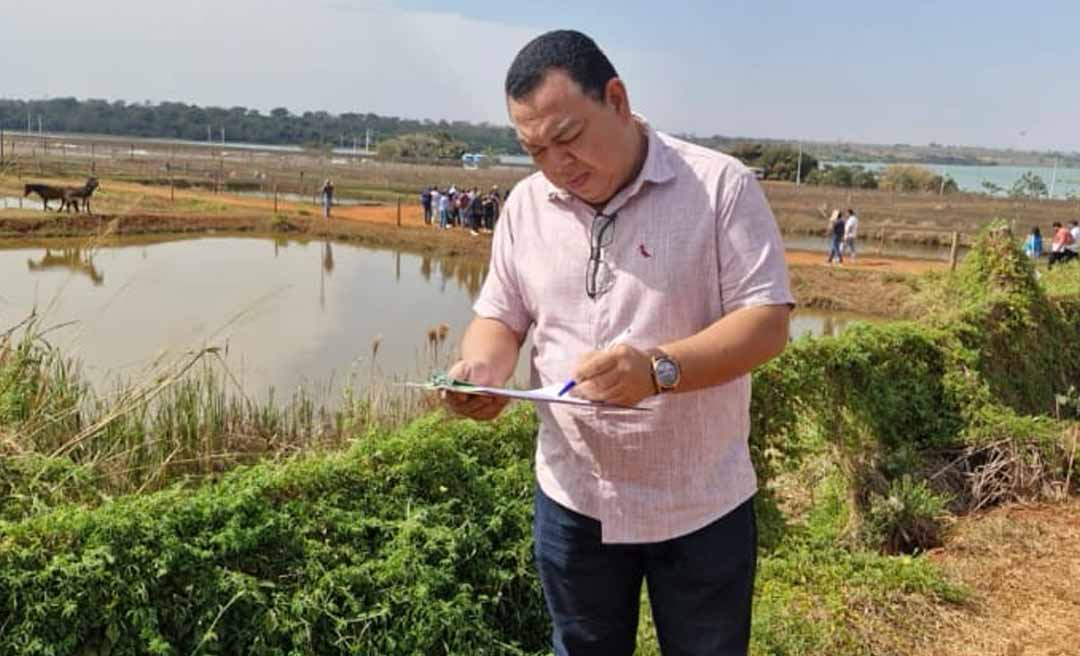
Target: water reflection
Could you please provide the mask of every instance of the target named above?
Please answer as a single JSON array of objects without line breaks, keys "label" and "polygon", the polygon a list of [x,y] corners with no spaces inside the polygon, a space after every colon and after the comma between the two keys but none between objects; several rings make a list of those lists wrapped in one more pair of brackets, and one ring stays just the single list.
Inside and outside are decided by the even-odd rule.
[{"label": "water reflection", "polygon": [[349,374],[384,381],[426,378],[432,369],[448,367],[486,273],[485,261],[370,248],[347,243],[284,235],[265,237],[215,235],[168,241],[126,236],[88,250],[85,240],[51,241],[49,248],[12,240],[0,242],[0,278],[5,284],[0,310],[0,328],[14,325],[49,298],[48,323],[78,322],[55,335],[55,345],[81,360],[90,383],[105,390],[118,380],[138,377],[142,369],[162,352],[177,353],[207,345],[228,346],[228,364],[248,394],[264,395],[270,386],[287,394],[304,382],[322,387],[330,401]]},{"label": "water reflection", "polygon": [[[329,274],[333,272],[334,266],[332,247],[330,242],[323,242],[323,249],[322,266],[324,273]],[[398,253],[396,257],[400,258],[400,253]]]},{"label": "water reflection", "polygon": [[839,312],[810,309],[798,309],[791,315],[789,331],[789,339],[794,340],[804,336],[823,337],[832,337],[840,335],[853,323],[859,321],[867,321],[872,322],[881,320],[874,317],[852,313]]},{"label": "water reflection", "polygon": [[0,209],[29,209],[44,210],[44,204],[41,200],[31,197],[0,196]]},{"label": "water reflection", "polygon": [[60,269],[66,269],[76,273],[86,275],[96,287],[104,284],[104,274],[94,265],[92,250],[78,247],[63,248],[56,252],[46,247],[44,254],[36,260],[27,258],[27,266],[30,272],[41,272]]},{"label": "water reflection", "polygon": [[479,293],[487,273],[488,263],[479,259],[460,257],[446,257],[434,258],[429,255],[422,255],[419,272],[424,280],[430,282],[433,274],[439,275],[440,289],[444,291],[449,283],[454,282],[460,287],[466,290],[471,300],[475,300]]},{"label": "water reflection", "polygon": [[[90,382],[99,389],[108,389],[114,380],[134,377],[163,350],[175,353],[205,345],[228,346],[228,363],[245,391],[262,397],[270,387],[287,394],[304,382],[324,387],[331,403],[344,380],[352,373],[364,380],[392,381],[425,379],[432,370],[448,367],[464,328],[472,318],[471,306],[482,286],[488,264],[481,259],[369,248],[348,243],[279,236],[272,238],[215,236],[160,242],[129,237],[89,250],[76,241],[60,242],[48,249],[15,242],[0,243],[0,280],[5,281],[0,309],[0,329],[15,324],[50,298],[49,324],[77,321],[78,326],[56,334],[54,343],[66,353],[81,359]],[[791,335],[836,335],[861,316],[801,309],[793,317]],[[523,354],[514,378],[523,383],[529,379],[527,357]]]},{"label": "water reflection", "polygon": [[332,273],[334,268],[334,263],[332,249],[330,242],[324,241],[322,245],[322,249],[320,273],[320,289],[319,300],[320,310],[325,311],[325,278]]}]

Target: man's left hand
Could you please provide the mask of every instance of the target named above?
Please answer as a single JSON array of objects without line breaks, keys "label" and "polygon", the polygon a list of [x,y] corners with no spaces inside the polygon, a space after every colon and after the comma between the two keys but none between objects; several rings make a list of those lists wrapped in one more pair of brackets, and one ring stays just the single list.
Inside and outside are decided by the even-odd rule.
[{"label": "man's left hand", "polygon": [[580,360],[571,377],[577,382],[571,393],[574,396],[594,401],[599,401],[627,406],[635,406],[643,399],[655,393],[652,374],[652,361],[649,355],[624,344],[620,344],[607,350],[587,353]]}]

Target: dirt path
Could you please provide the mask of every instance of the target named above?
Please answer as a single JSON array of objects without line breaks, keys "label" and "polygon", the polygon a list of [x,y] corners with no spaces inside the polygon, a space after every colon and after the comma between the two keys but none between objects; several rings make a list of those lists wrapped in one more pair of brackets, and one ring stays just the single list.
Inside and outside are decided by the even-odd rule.
[{"label": "dirt path", "polygon": [[[178,190],[174,192],[177,199],[192,200],[223,205],[240,209],[269,212],[274,210],[274,201],[270,199],[232,194],[217,194],[203,191],[185,190]],[[397,206],[369,206],[335,205],[331,211],[334,218],[382,224],[397,224]],[[150,196],[162,199],[171,197],[168,188],[110,181],[109,188],[126,194]],[[279,200],[277,206],[280,213],[295,213],[306,212],[322,217],[322,207],[311,203]],[[401,225],[423,226],[421,209],[414,203],[401,205]]]},{"label": "dirt path", "polygon": [[948,263],[939,261],[889,257],[885,256],[861,256],[853,262],[849,258],[841,265],[830,265],[826,263],[826,254],[817,252],[793,250],[788,250],[785,255],[789,265],[807,265],[830,266],[843,270],[862,271],[870,271],[911,274],[920,274],[928,271],[943,270],[948,269]]}]

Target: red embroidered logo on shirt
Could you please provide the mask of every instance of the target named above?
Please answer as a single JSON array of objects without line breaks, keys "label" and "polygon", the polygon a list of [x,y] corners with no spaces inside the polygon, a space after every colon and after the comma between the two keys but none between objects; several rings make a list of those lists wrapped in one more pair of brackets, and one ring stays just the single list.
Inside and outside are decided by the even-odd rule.
[{"label": "red embroidered logo on shirt", "polygon": [[640,245],[639,243],[639,250],[642,256],[643,256],[650,259],[651,255],[642,242]]}]

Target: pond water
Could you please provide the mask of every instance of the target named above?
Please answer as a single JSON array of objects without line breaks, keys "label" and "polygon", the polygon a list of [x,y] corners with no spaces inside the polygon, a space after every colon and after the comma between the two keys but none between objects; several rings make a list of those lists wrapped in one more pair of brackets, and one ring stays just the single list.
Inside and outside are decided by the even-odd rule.
[{"label": "pond water", "polygon": [[[38,196],[32,194],[28,197],[0,196],[0,209],[43,209],[43,203]],[[59,201],[54,200],[50,204],[50,209],[54,209],[58,207]]]},{"label": "pond water", "polygon": [[[16,324],[36,307],[48,326],[75,321],[48,336],[66,355],[80,358],[86,377],[102,392],[119,380],[144,380],[146,367],[162,352],[178,356],[205,346],[227,347],[226,363],[250,396],[263,399],[272,385],[280,398],[305,383],[321,401],[333,402],[344,380],[352,373],[361,383],[373,375],[382,382],[424,379],[433,367],[444,367],[471,316],[471,303],[479,291],[486,271],[485,263],[463,258],[444,258],[330,242],[215,235],[201,238],[151,242],[126,239],[91,251],[84,241],[51,240],[48,247],[0,241],[0,331]],[[792,336],[837,334],[859,316],[801,309],[792,319]],[[523,385],[529,378],[524,357],[514,377]],[[438,334],[442,325],[446,340],[433,349],[428,333]]]}]

